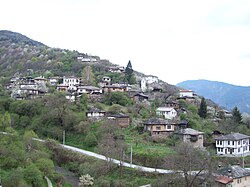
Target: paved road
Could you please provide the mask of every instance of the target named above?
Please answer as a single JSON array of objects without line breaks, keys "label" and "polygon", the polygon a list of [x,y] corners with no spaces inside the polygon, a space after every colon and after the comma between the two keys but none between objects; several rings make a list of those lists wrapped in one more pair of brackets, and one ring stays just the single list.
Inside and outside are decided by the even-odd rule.
[{"label": "paved road", "polygon": [[[128,163],[126,162],[122,162],[122,163],[118,160],[110,158],[108,158],[111,161],[116,164],[131,168],[132,168],[146,172],[155,172],[168,174],[171,173],[175,173],[179,171],[170,170],[160,169],[158,169],[147,167],[137,165]],[[84,155],[85,155],[97,158],[97,159],[106,160],[108,159],[104,156],[93,152],[92,152],[84,150],[74,147],[66,145],[62,145],[61,143],[61,146],[69,150],[80,153]]]}]

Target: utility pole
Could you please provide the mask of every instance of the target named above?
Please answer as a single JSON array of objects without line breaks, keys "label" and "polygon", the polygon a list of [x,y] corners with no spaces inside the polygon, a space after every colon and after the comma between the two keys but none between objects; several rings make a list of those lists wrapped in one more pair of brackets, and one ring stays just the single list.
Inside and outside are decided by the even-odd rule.
[{"label": "utility pole", "polygon": [[65,130],[63,130],[63,145],[65,145]]},{"label": "utility pole", "polygon": [[130,167],[132,167],[132,143],[131,145],[130,158]]}]

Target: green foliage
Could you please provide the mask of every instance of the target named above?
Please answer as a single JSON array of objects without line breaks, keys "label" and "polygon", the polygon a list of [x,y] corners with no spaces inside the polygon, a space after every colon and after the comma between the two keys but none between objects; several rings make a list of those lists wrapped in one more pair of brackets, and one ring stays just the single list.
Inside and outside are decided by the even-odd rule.
[{"label": "green foliage", "polygon": [[89,132],[86,137],[85,140],[86,145],[90,147],[93,147],[97,145],[97,139],[94,133],[90,132]]},{"label": "green foliage", "polygon": [[109,92],[104,94],[104,98],[102,99],[102,103],[109,105],[118,104],[123,106],[127,106],[132,104],[132,100],[128,97],[127,93],[119,92]]},{"label": "green foliage", "polygon": [[27,183],[35,187],[39,187],[43,186],[43,176],[41,172],[36,166],[35,164],[31,163],[24,169],[24,178],[26,182],[27,180]]},{"label": "green foliage", "polygon": [[0,129],[1,131],[5,131],[6,129],[6,128],[10,127],[11,123],[11,118],[9,113],[7,112],[5,112],[2,116],[0,113]]},{"label": "green foliage", "polygon": [[47,158],[41,158],[35,161],[37,162],[35,162],[36,166],[40,169],[39,170],[43,172],[43,175],[48,176],[52,176],[53,172],[54,174],[54,169],[55,167],[52,160],[51,160]]},{"label": "green foliage", "polygon": [[202,118],[206,118],[207,116],[207,105],[204,97],[202,97],[202,98],[198,112],[198,115]]}]

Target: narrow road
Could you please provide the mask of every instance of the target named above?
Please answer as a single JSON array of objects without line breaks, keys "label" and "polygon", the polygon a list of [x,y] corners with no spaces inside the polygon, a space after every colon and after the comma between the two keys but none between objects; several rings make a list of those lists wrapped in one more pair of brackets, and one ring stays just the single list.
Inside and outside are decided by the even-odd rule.
[{"label": "narrow road", "polygon": [[[179,171],[172,170],[158,169],[147,167],[137,165],[128,163],[126,162],[122,162],[122,163],[118,160],[116,159],[108,158],[108,160],[112,161],[113,163],[127,167],[132,168],[146,172],[156,172],[166,174],[175,173]],[[69,150],[80,153],[84,155],[94,157],[98,159],[105,160],[107,161],[107,159],[105,156],[92,152],[84,150],[74,147],[66,145],[59,144],[63,147]]]}]

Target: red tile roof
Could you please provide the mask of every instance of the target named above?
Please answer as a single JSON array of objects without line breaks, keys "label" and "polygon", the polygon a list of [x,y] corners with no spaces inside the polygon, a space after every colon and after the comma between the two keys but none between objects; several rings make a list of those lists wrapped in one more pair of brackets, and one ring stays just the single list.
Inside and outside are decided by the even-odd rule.
[{"label": "red tile roof", "polygon": [[217,176],[215,180],[220,183],[225,184],[229,184],[227,183],[233,182],[233,179],[226,176]]}]

